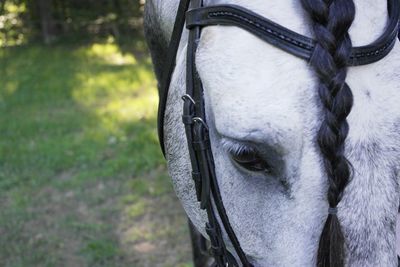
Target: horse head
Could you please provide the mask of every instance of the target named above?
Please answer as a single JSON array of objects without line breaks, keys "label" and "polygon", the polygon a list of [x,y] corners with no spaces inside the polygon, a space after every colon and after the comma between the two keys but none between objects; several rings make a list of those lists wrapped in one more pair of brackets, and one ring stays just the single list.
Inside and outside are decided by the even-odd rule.
[{"label": "horse head", "polygon": [[[218,25],[201,28],[201,33],[192,44],[197,47],[193,55],[194,77],[201,82],[207,132],[210,146],[213,170],[223,208],[239,244],[249,263],[255,266],[377,266],[397,266],[396,247],[396,217],[399,204],[400,136],[400,45],[398,40],[386,57],[370,64],[352,67],[349,63],[353,47],[367,45],[379,38],[389,24],[387,0],[321,1],[317,0],[283,1],[205,0],[203,5],[232,4],[242,7],[302,35],[316,40],[309,60],[294,56],[240,27]],[[166,158],[176,193],[191,221],[204,236],[208,236],[206,226],[211,216],[201,208],[197,197],[199,193],[192,178],[193,164],[182,118],[182,96],[187,93],[188,61],[191,36],[184,30],[176,58],[176,63],[169,87],[162,124]],[[171,36],[178,7],[178,1],[147,0],[146,25],[147,37],[160,81],[168,52],[166,46]],[[240,257],[225,228],[220,227],[227,250],[235,257]],[[215,206],[216,196],[211,194],[209,202]],[[214,206],[217,222],[222,216]]]}]

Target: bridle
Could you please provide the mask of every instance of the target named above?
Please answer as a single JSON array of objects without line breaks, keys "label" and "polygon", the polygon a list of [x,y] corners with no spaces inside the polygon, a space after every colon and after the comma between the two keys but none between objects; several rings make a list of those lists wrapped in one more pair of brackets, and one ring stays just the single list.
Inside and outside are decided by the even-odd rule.
[{"label": "bridle", "polygon": [[[176,62],[176,57],[185,23],[189,33],[187,49],[186,76],[186,93],[182,97],[184,102],[182,119],[184,123],[192,170],[192,177],[195,185],[197,198],[201,208],[207,212],[208,220],[205,228],[210,240],[211,246],[210,251],[215,260],[214,266],[223,267],[240,266],[234,256],[229,252],[223,239],[222,230],[224,229],[242,266],[251,266],[230,224],[222,199],[216,175],[205,112],[202,83],[196,69],[195,60],[198,41],[203,27],[215,25],[237,26],[253,34],[262,40],[297,57],[310,61],[316,42],[312,39],[292,31],[240,6],[228,5],[203,6],[203,0],[181,0],[179,5],[162,78],[160,85],[160,98],[158,114],[158,133],[162,150],[165,156],[164,141],[164,114],[170,85]],[[388,55],[394,46],[399,32],[400,6],[400,0],[388,0],[388,11],[390,20],[383,34],[375,41],[369,45],[352,48],[352,52],[348,62],[349,66],[365,65],[376,62]]]}]

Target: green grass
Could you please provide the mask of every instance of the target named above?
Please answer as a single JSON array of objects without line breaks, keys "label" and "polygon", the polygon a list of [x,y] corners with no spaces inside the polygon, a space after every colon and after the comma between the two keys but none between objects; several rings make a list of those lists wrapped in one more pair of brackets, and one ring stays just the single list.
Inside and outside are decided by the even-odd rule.
[{"label": "green grass", "polygon": [[53,47],[31,45],[0,50],[0,266],[12,267],[41,266],[135,266],[139,267],[156,266],[189,266],[190,258],[185,219],[174,195],[157,141],[156,130],[156,110],[157,100],[156,84],[152,71],[150,60],[144,48],[143,41],[139,40],[123,51],[112,41],[78,46],[61,44]]}]

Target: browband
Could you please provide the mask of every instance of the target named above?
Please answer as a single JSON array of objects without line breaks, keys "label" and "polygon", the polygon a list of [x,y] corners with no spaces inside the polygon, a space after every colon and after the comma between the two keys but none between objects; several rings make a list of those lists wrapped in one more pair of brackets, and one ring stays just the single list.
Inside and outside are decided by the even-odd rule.
[{"label": "browband", "polygon": [[[170,43],[164,74],[161,84],[158,120],[158,132],[161,148],[164,155],[165,155],[163,126],[166,101],[173,71],[175,66],[176,56],[180,41],[186,17],[186,27],[189,28],[216,25],[236,26],[245,29],[261,39],[295,56],[309,61],[315,47],[316,41],[306,36],[297,33],[242,7],[234,5],[223,5],[195,8],[188,11],[189,0],[181,1],[178,11],[177,17]],[[394,46],[396,39],[399,33],[400,9],[400,0],[388,0],[389,23],[384,32],[378,39],[369,45],[358,47],[354,47],[348,63],[349,66],[355,66],[364,65],[376,62],[388,55]]]},{"label": "browband", "polygon": [[[261,39],[293,55],[309,61],[315,47],[316,41],[303,35],[299,34],[253,12],[245,8],[235,5],[219,5],[215,6],[204,7],[193,9],[187,12],[186,19],[186,25],[188,29],[198,26],[225,25],[230,25],[242,28],[255,35]],[[400,6],[399,1],[393,0],[389,0],[388,7],[390,22],[382,36],[369,45],[358,47],[353,47],[351,55],[348,64],[350,66],[355,66],[369,64],[378,61],[384,57],[390,52],[394,45],[398,34],[398,27],[400,11]]]}]

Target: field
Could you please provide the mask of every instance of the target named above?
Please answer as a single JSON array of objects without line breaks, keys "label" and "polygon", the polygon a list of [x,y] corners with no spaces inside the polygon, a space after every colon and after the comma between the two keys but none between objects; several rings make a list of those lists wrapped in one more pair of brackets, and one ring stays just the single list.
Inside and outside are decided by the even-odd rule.
[{"label": "field", "polygon": [[57,266],[158,267],[191,266],[191,254],[185,216],[174,194],[157,141],[156,128],[156,107],[158,100],[155,81],[149,57],[141,39],[127,46],[120,46],[111,39],[103,42],[86,44],[30,45],[4,49],[0,49],[0,266],[11,267]]}]

